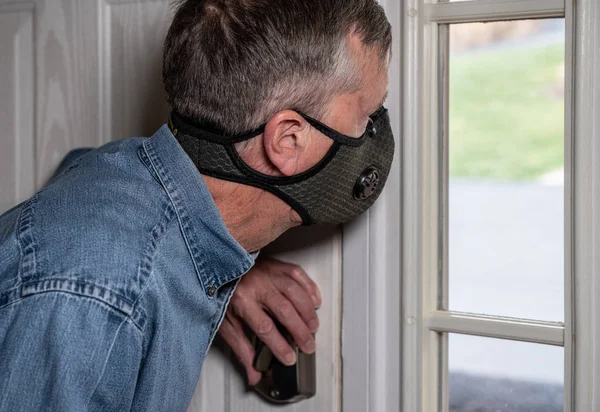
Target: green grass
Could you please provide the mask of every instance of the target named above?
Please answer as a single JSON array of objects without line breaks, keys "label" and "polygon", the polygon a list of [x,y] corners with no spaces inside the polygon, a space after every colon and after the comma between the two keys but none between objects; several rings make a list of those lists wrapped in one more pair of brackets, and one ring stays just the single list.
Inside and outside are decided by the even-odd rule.
[{"label": "green grass", "polygon": [[558,67],[564,63],[564,45],[554,45],[516,50],[489,51],[452,56],[450,66],[450,145],[450,175],[454,177],[473,177],[518,180],[533,179],[563,166],[564,118],[564,100],[552,95],[551,89],[558,83]]}]

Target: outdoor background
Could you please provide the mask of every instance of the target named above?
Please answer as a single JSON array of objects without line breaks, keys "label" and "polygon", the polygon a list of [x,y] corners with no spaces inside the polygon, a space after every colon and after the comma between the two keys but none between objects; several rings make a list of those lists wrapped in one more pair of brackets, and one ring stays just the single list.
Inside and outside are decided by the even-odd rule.
[{"label": "outdoor background", "polygon": [[[451,310],[541,320],[564,321],[563,189],[564,161],[564,19],[453,25],[450,30],[449,161],[450,173],[449,210],[449,289]],[[450,407],[451,412],[537,412],[563,411],[563,348],[459,335],[449,337]]]}]

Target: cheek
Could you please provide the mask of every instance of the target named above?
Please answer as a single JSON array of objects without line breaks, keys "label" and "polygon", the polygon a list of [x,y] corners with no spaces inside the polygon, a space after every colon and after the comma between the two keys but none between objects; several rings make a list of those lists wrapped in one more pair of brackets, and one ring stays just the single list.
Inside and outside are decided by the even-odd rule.
[{"label": "cheek", "polygon": [[369,117],[367,117],[359,124],[356,136],[362,136],[365,132],[369,122]]},{"label": "cheek", "polygon": [[323,135],[319,135],[315,140],[313,144],[309,148],[309,152],[304,158],[305,161],[300,165],[300,169],[297,173],[302,173],[310,169],[320,162],[324,158],[331,148],[333,144],[333,140]]}]

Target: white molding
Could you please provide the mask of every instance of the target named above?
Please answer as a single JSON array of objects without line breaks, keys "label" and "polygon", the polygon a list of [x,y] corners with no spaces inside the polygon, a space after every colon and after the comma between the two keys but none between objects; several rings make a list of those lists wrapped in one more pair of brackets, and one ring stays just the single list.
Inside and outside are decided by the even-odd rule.
[{"label": "white molding", "polygon": [[25,2],[18,4],[22,7],[8,7],[0,4],[0,13],[19,11],[21,23],[14,40],[15,44],[15,80],[14,84],[15,108],[15,122],[18,132],[18,139],[15,146],[16,171],[15,198],[19,203],[32,196],[36,189],[37,164],[36,141],[36,121],[35,88],[36,84],[35,71],[35,55],[34,28],[33,24],[35,7],[35,2]]},{"label": "white molding", "polygon": [[459,23],[489,21],[495,21],[515,19],[543,18],[560,17],[564,16],[565,10],[565,0],[473,0],[456,2],[429,4],[425,6],[425,11],[427,18],[431,21],[439,23]]},{"label": "white molding", "polygon": [[33,12],[35,8],[36,4],[36,0],[22,0],[18,1],[12,0],[0,0],[0,13],[15,12]]},{"label": "white molding", "polygon": [[574,226],[574,164],[574,118],[575,114],[574,99],[574,77],[575,25],[575,19],[572,1],[567,1],[565,15],[565,94],[564,98],[565,112],[564,153],[564,246],[564,299],[565,311],[564,318],[565,322],[564,363],[564,411],[569,412],[576,412],[574,400],[575,386],[574,371],[575,359],[574,345],[575,341],[574,330],[575,316],[574,305],[575,299],[574,240],[573,232]]},{"label": "white molding", "polygon": [[112,98],[111,88],[112,80],[111,60],[112,56],[111,49],[111,31],[112,27],[111,18],[111,4],[114,4],[109,0],[98,0],[97,4],[98,6],[97,14],[98,22],[98,85],[99,113],[98,130],[97,135],[98,139],[97,143],[99,147],[112,139],[112,112],[111,108]]},{"label": "white molding", "polygon": [[423,8],[421,0],[406,0],[403,15],[403,50],[402,57],[404,64],[402,76],[403,82],[402,111],[403,115],[402,140],[403,144],[402,159],[402,201],[401,205],[402,217],[402,299],[402,406],[401,411],[425,411],[422,406],[421,392],[423,371],[423,352],[421,346],[423,338],[421,326],[422,302],[422,292],[421,275],[423,271],[422,250],[423,178],[421,172],[424,140],[422,136],[422,83],[427,76],[423,74]]},{"label": "white molding", "polygon": [[369,211],[343,228],[343,290],[342,321],[342,411],[382,412],[403,410],[401,406],[400,379],[401,371],[400,335],[401,325],[400,317],[401,293],[400,269],[401,215],[401,182],[402,162],[400,158],[402,147],[400,124],[402,117],[401,105],[402,41],[402,4],[394,0],[380,0],[394,31],[394,40],[390,72],[389,97],[386,105],[389,111],[396,140],[396,153],[394,163],[383,195]]},{"label": "white molding", "polygon": [[596,0],[578,0],[573,6],[575,37],[574,66],[574,101],[575,109],[573,123],[573,172],[572,180],[574,197],[573,210],[573,241],[574,289],[574,351],[575,365],[573,390],[574,412],[600,410],[600,379],[598,375],[600,368],[600,298],[600,217],[600,73],[600,30],[598,23],[600,16],[600,3]]},{"label": "white molding", "polygon": [[422,80],[423,106],[422,129],[423,151],[419,168],[424,186],[421,199],[422,261],[421,281],[422,285],[422,310],[421,319],[423,360],[422,358],[421,397],[423,411],[444,411],[447,389],[445,375],[447,360],[447,337],[429,329],[423,319],[431,313],[442,309],[443,303],[441,299],[444,280],[444,273],[440,264],[443,254],[441,247],[443,228],[443,209],[441,208],[443,199],[443,167],[440,163],[441,157],[440,136],[443,131],[441,124],[444,96],[441,92],[443,87],[441,58],[445,55],[440,53],[440,25],[428,22],[424,24],[423,43],[423,56],[422,69],[425,76]]},{"label": "white molding", "polygon": [[438,332],[442,332],[466,334],[496,338],[560,346],[564,345],[564,327],[562,323],[556,322],[549,322],[493,316],[455,312],[437,311],[425,316],[424,323],[428,329]]}]

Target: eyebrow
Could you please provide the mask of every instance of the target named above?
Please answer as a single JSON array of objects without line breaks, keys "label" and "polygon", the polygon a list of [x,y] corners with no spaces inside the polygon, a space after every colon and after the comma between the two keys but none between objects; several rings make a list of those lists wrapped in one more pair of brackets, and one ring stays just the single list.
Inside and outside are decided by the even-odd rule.
[{"label": "eyebrow", "polygon": [[378,111],[383,106],[389,95],[389,91],[386,91],[386,92],[383,98],[378,105],[369,115],[371,115]]},{"label": "eyebrow", "polygon": [[382,107],[387,99],[389,95],[389,91],[386,91],[385,95],[379,105],[379,107]]}]

